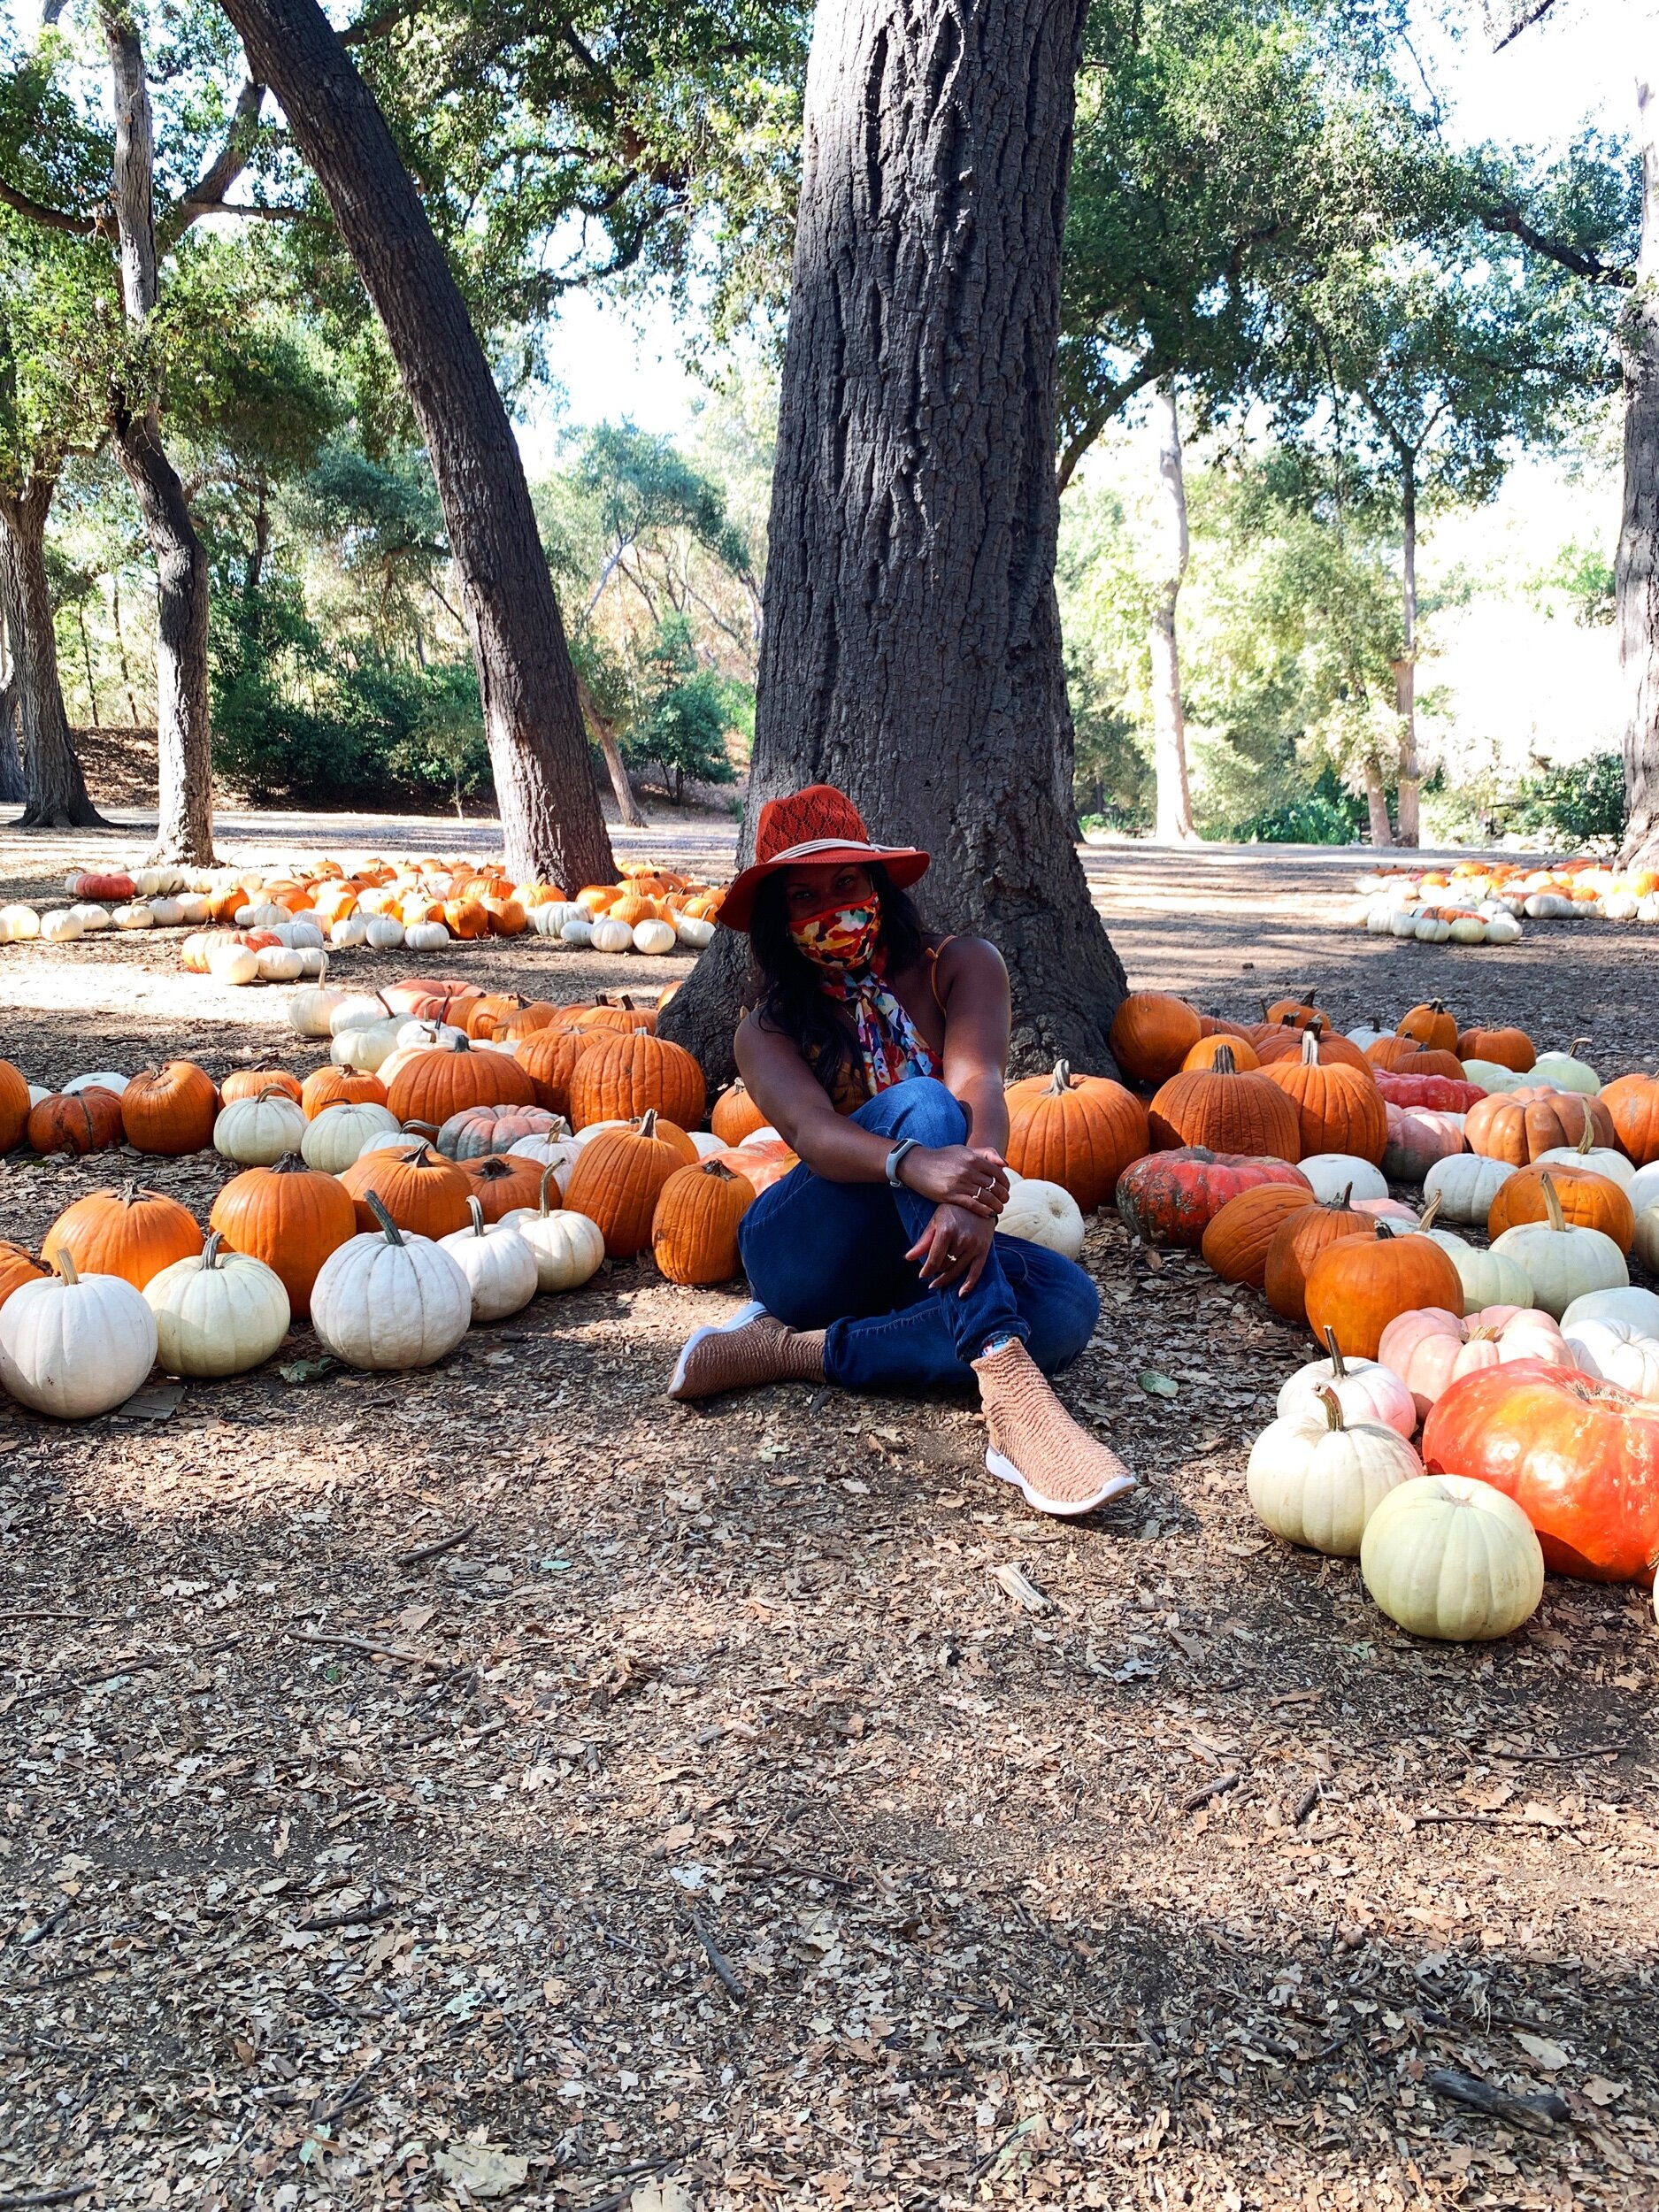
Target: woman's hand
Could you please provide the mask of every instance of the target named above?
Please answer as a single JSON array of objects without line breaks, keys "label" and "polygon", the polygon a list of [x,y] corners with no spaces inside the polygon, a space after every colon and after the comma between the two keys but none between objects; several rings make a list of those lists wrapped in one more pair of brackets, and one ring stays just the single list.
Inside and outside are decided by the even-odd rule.
[{"label": "woman's hand", "polygon": [[979,1280],[990,1253],[995,1217],[948,1202],[939,1206],[926,1229],[905,1256],[920,1263],[921,1280],[927,1288],[938,1290],[957,1283],[959,1295],[966,1296]]},{"label": "woman's hand", "polygon": [[898,1179],[909,1189],[943,1206],[953,1206],[993,1220],[1005,1207],[1010,1194],[1007,1166],[998,1154],[987,1148],[953,1146],[931,1148],[919,1147],[907,1154],[898,1167]]}]

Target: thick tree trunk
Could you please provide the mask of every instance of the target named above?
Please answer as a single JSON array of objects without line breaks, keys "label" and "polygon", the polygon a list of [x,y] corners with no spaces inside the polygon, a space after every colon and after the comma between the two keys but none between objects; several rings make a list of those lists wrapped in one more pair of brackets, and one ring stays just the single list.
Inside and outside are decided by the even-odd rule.
[{"label": "thick tree trunk", "polygon": [[[803,174],[770,529],[757,715],[744,851],[764,800],[819,779],[847,788],[879,841],[921,843],[935,856],[918,895],[934,927],[985,933],[1001,947],[1012,976],[1016,1064],[1068,1059],[1083,1071],[1110,1068],[1107,1034],[1125,978],[1091,902],[1057,786],[1071,741],[1052,574],[1057,520],[1054,445],[1060,248],[1083,1],[846,0],[818,11],[808,77]],[[730,1066],[744,946],[723,932],[663,1020],[718,1075]]]},{"label": "thick tree trunk", "polygon": [[1157,440],[1158,542],[1156,594],[1149,638],[1155,741],[1156,839],[1164,844],[1192,840],[1194,835],[1180,679],[1177,610],[1190,550],[1180,425],[1173,385],[1165,379],[1153,389],[1152,419]]},{"label": "thick tree trunk", "polygon": [[1643,193],[1638,285],[1624,321],[1624,439],[1623,515],[1616,560],[1616,602],[1627,716],[1624,745],[1626,808],[1624,855],[1628,861],[1659,852],[1659,25],[1649,19],[1640,35],[1644,42],[1637,89]]},{"label": "thick tree trunk", "polygon": [[587,727],[599,746],[609,775],[621,822],[627,827],[642,828],[649,826],[634,791],[612,725],[600,710],[587,680],[579,672],[577,677],[579,697]]},{"label": "thick tree trunk", "polygon": [[6,569],[8,600],[19,619],[18,716],[22,749],[25,810],[16,827],[107,826],[87,794],[81,769],[73,749],[62,692],[44,554],[45,525],[56,484],[37,478],[20,497],[0,493],[0,562]]},{"label": "thick tree trunk", "polygon": [[[134,489],[157,578],[157,675],[158,819],[155,859],[202,865],[214,861],[208,639],[210,580],[206,557],[193,525],[184,488],[165,449],[156,402],[118,394],[112,421],[117,454]],[[141,341],[157,304],[158,281],[154,214],[154,157],[152,120],[142,47],[131,17],[105,9],[104,29],[111,61],[116,121],[113,178],[123,307],[127,322]]]},{"label": "thick tree trunk", "polygon": [[589,767],[573,669],[515,440],[461,295],[377,104],[315,0],[227,0],[226,11],[242,39],[253,75],[274,89],[299,146],[326,194],[349,252],[379,313],[422,433],[441,498],[476,661],[509,874],[575,887],[614,878],[615,865]]},{"label": "thick tree trunk", "polygon": [[1416,718],[1416,669],[1417,643],[1417,520],[1416,454],[1402,457],[1402,488],[1403,654],[1395,667],[1397,711],[1401,719],[1400,764],[1396,801],[1397,841],[1402,846],[1415,847],[1419,843],[1419,771]]},{"label": "thick tree trunk", "polygon": [[25,797],[19,732],[22,687],[22,618],[11,563],[0,554],[0,803],[17,803]]},{"label": "thick tree trunk", "polygon": [[1378,849],[1392,848],[1395,841],[1388,809],[1387,797],[1379,762],[1372,756],[1365,762],[1365,780],[1371,844]]}]

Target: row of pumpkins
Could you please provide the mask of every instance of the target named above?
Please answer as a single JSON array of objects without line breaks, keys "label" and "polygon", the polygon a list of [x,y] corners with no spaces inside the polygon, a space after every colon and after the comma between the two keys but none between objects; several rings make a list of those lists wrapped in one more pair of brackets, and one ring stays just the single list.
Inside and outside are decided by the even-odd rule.
[{"label": "row of pumpkins", "polygon": [[1520,919],[1604,918],[1617,921],[1659,922],[1659,872],[1648,869],[1624,870],[1588,858],[1553,862],[1459,863],[1448,868],[1369,870],[1355,881],[1363,900],[1353,918],[1372,933],[1436,941],[1513,942],[1521,935]]},{"label": "row of pumpkins", "polygon": [[[1367,1586],[1383,1610],[1415,1632],[1460,1640],[1507,1634],[1537,1607],[1544,1570],[1647,1582],[1659,1551],[1659,1296],[1629,1285],[1628,1254],[1659,1268],[1659,1079],[1632,1074],[1608,1085],[1575,1052],[1541,1053],[1520,1030],[1463,1028],[1440,1001],[1412,1009],[1395,1030],[1339,1035],[1315,1005],[1284,1001],[1255,1026],[1215,1021],[1165,994],[1137,993],[1124,1002],[1110,1040],[1121,1068],[1153,1095],[1066,1070],[1011,1087],[1010,1159],[1018,1169],[1063,1183],[1081,1212],[1109,1201],[1144,1241],[1198,1250],[1220,1279],[1260,1290],[1279,1315],[1308,1326],[1329,1353],[1285,1386],[1278,1420],[1252,1449],[1248,1493],[1261,1519],[1291,1541],[1360,1559]],[[1424,1185],[1423,1212],[1389,1196],[1389,1179]],[[1440,1223],[1485,1230],[1485,1249]],[[1421,1458],[1409,1440],[1427,1415]]]},{"label": "row of pumpkins", "polygon": [[180,954],[184,968],[229,983],[281,982],[321,973],[326,949],[432,952],[457,942],[534,933],[555,941],[610,953],[668,954],[680,945],[699,951],[710,941],[723,891],[681,873],[632,863],[615,884],[586,886],[569,898],[561,887],[539,882],[517,883],[498,870],[429,857],[396,863],[375,859],[349,872],[338,861],[280,870],[77,872],[65,880],[71,905],[42,910],[21,902],[0,908],[0,941],[69,941],[96,932],[188,928]]}]

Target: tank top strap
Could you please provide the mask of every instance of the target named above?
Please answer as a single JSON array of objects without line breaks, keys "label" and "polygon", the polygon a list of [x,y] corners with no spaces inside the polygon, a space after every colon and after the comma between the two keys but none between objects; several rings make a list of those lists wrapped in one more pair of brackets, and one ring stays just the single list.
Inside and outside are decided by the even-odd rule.
[{"label": "tank top strap", "polygon": [[937,964],[939,956],[955,939],[954,933],[942,939],[938,946],[927,948],[926,955],[930,965],[930,980],[933,995],[941,1013],[947,1011],[939,990]]}]

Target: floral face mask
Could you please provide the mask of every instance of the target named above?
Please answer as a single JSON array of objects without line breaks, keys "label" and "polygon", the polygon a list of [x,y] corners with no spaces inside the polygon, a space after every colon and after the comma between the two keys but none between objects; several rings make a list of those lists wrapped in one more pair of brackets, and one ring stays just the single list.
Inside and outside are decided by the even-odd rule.
[{"label": "floral face mask", "polygon": [[872,896],[858,904],[827,909],[791,925],[789,934],[797,949],[813,964],[826,971],[856,972],[868,968],[873,957],[882,922],[879,898]]}]

